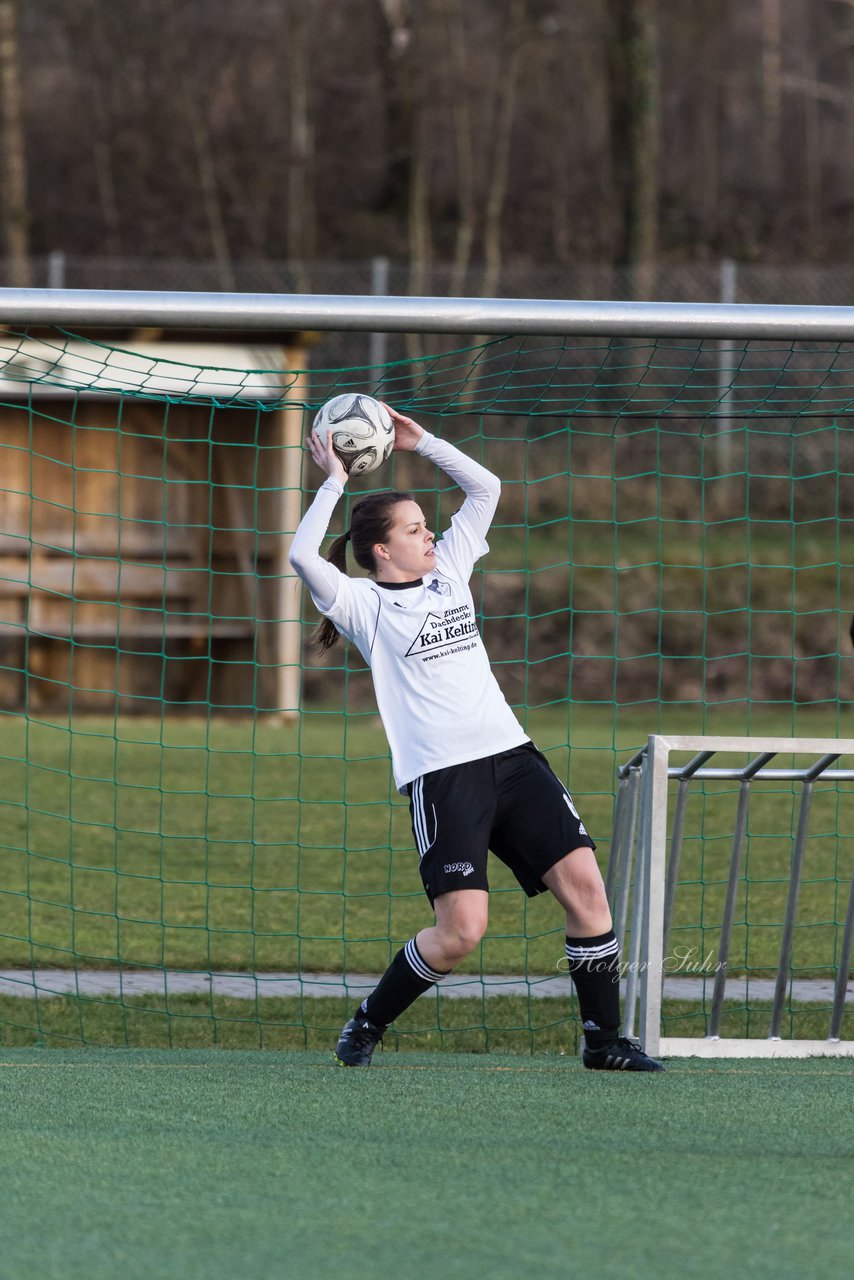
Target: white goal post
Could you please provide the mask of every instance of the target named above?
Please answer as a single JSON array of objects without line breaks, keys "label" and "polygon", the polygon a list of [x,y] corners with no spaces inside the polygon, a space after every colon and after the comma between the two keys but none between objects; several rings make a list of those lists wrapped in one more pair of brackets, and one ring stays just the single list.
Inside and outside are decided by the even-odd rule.
[{"label": "white goal post", "polygon": [[538,335],[647,338],[753,339],[771,341],[854,341],[854,307],[731,303],[594,301],[463,297],[229,293],[1,287],[0,292],[0,325],[30,326],[153,328],[223,329],[246,332],[276,330],[407,333]]},{"label": "white goal post", "polygon": [[[839,1038],[848,985],[854,929],[854,875],[848,890],[846,914],[838,956],[827,1039],[785,1040],[780,1034],[790,970],[793,937],[805,860],[813,789],[817,781],[854,782],[854,739],[834,739],[650,735],[647,744],[620,768],[607,882],[618,936],[623,942],[631,913],[630,954],[627,967],[624,1031],[632,1035],[636,1026],[648,1052],[660,1056],[765,1057],[854,1056],[854,1041]],[[734,780],[739,784],[736,818],[729,861],[718,952],[711,985],[711,1008],[705,1037],[662,1036],[662,1000],[668,940],[684,832],[685,809],[692,780]],[[800,783],[801,793],[767,1039],[725,1038],[718,1034],[726,988],[737,890],[741,873],[752,787],[769,780]],[[779,756],[800,757],[808,762],[779,768],[771,763]],[[670,782],[679,782],[672,820],[668,825]],[[672,753],[693,753],[685,764],[671,764]],[[720,757],[745,756],[747,762],[719,764]],[[842,757],[852,757],[848,767],[840,767]]]}]

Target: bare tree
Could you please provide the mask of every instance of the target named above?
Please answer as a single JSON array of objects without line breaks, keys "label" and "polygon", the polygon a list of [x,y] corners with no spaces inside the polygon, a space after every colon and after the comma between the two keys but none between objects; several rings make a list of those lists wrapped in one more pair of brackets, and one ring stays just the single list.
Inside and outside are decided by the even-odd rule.
[{"label": "bare tree", "polygon": [[[392,135],[397,142],[397,154],[392,156],[392,167],[398,178],[399,192],[405,204],[408,236],[409,292],[416,296],[427,294],[432,254],[432,233],[430,211],[431,132],[429,125],[423,68],[417,60],[419,34],[423,34],[423,23],[418,33],[415,27],[416,17],[409,0],[379,0],[387,28],[386,54],[393,101],[400,117]],[[416,359],[422,354],[423,346],[420,335],[410,334],[407,338],[407,349],[411,358]]]},{"label": "bare tree", "polygon": [[0,206],[2,210],[2,246],[10,261],[9,277],[11,285],[23,287],[30,285],[26,148],[22,117],[22,101],[17,24],[18,0],[0,0],[0,128],[0,172],[2,191]]},{"label": "bare tree", "polygon": [[762,183],[766,195],[773,199],[779,191],[781,172],[782,102],[782,25],[781,0],[762,0],[761,27],[762,108],[760,134]]},{"label": "bare tree", "polygon": [[650,292],[657,254],[659,233],[659,164],[661,121],[658,16],[658,0],[607,0],[612,26],[610,41],[611,119],[612,147],[618,202],[621,213],[617,260],[632,269],[636,296],[646,296]]},{"label": "bare tree", "polygon": [[836,189],[843,200],[850,201],[854,195],[854,171],[849,160],[854,144],[854,0],[828,0],[828,6],[833,22],[833,42],[836,61],[839,65],[838,81],[844,98],[844,104],[840,110],[841,122],[841,146],[836,150],[843,158],[840,170],[835,174]]},{"label": "bare tree", "polygon": [[299,265],[298,288],[307,292],[310,284],[307,265],[314,256],[316,240],[316,219],[313,193],[314,129],[311,108],[311,53],[313,34],[312,26],[314,9],[298,0],[290,0],[286,12],[288,28],[288,61],[289,148],[287,178],[287,254],[290,261]]},{"label": "bare tree", "polygon": [[185,117],[187,121],[195,155],[200,197],[207,224],[213,258],[217,265],[221,287],[227,291],[234,291],[235,279],[222,204],[217,179],[214,151],[202,103],[197,100],[192,91],[187,91],[185,105]]},{"label": "bare tree", "polygon": [[807,250],[812,256],[821,257],[824,247],[823,194],[822,190],[823,160],[822,133],[823,117],[828,105],[845,106],[847,96],[834,86],[826,82],[821,72],[822,52],[818,10],[810,10],[796,16],[796,32],[799,26],[797,73],[784,77],[784,86],[793,92],[802,112],[804,166],[803,164],[804,238]]},{"label": "bare tree", "polygon": [[714,240],[717,226],[721,180],[721,132],[720,107],[722,70],[719,55],[721,40],[721,24],[719,12],[719,0],[702,0],[697,10],[697,80],[698,112],[697,143],[694,171],[696,175],[698,191],[698,221],[700,249],[704,250]]},{"label": "bare tree", "polygon": [[501,63],[497,77],[495,110],[485,204],[484,229],[484,258],[485,266],[482,289],[485,296],[494,296],[499,284],[502,260],[503,211],[507,193],[513,125],[516,112],[518,85],[527,12],[525,0],[511,0],[506,23]]},{"label": "bare tree", "polygon": [[90,135],[99,206],[103,224],[102,242],[109,255],[118,256],[122,250],[121,221],[118,204],[112,138],[113,121],[111,115],[109,96],[113,82],[110,73],[113,56],[108,32],[105,27],[105,11],[97,0],[66,0],[61,14],[71,46],[78,52],[82,74],[78,81],[84,101],[87,95],[91,103],[93,126]]},{"label": "bare tree", "polygon": [[212,137],[208,120],[208,108],[215,92],[217,60],[215,51],[202,47],[205,57],[197,50],[192,26],[184,12],[167,8],[164,12],[164,36],[167,50],[165,63],[178,90],[175,103],[185,123],[195,167],[195,197],[203,213],[211,255],[216,265],[220,287],[227,291],[235,290],[235,278],[221,188],[217,172],[219,157],[216,142]]},{"label": "bare tree", "polygon": [[457,194],[457,216],[451,277],[449,289],[452,296],[459,296],[464,292],[476,234],[477,212],[474,147],[472,114],[469,100],[470,84],[466,31],[461,0],[440,0],[441,12],[445,25],[448,65],[453,76],[452,97]]}]

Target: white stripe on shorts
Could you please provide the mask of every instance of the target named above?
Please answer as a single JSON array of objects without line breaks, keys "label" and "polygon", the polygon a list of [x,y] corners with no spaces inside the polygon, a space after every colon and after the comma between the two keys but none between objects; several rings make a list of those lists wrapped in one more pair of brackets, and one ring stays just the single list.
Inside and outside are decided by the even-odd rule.
[{"label": "white stripe on shorts", "polygon": [[427,821],[424,809],[423,788],[423,776],[415,779],[412,784],[413,816],[413,826],[420,857],[423,858],[435,842],[438,829],[435,806],[432,805],[434,830],[432,840],[428,839]]}]

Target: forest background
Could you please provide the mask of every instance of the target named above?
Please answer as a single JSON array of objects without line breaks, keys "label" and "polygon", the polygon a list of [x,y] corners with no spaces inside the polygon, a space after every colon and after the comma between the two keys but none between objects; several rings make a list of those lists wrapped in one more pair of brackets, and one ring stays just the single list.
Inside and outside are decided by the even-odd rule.
[{"label": "forest background", "polygon": [[[641,297],[663,292],[656,273],[673,263],[845,264],[854,251],[854,0],[307,0],[8,0],[0,0],[0,284],[39,283],[37,260],[50,254],[213,263],[216,288],[241,284],[236,263],[267,260],[296,263],[295,287],[325,288],[311,265],[384,256],[407,267],[403,291],[492,294],[501,290],[502,273],[526,265],[552,273],[536,291],[561,295],[561,273],[578,262],[631,268],[626,277],[608,278],[612,293]],[[162,288],[159,278],[142,274],[133,283]]]}]

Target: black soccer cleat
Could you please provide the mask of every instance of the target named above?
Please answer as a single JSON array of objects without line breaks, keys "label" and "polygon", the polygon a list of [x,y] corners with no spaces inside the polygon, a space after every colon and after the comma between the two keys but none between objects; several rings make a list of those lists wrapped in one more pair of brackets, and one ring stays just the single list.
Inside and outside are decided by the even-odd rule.
[{"label": "black soccer cleat", "polygon": [[590,1048],[585,1045],[582,1056],[583,1067],[593,1070],[647,1072],[657,1072],[665,1070],[664,1065],[646,1054],[637,1041],[626,1037],[622,1037],[597,1049]]},{"label": "black soccer cleat", "polygon": [[335,1059],[340,1066],[370,1068],[372,1055],[377,1044],[381,1041],[385,1028],[376,1025],[363,1015],[359,1014],[343,1027],[335,1051]]}]

